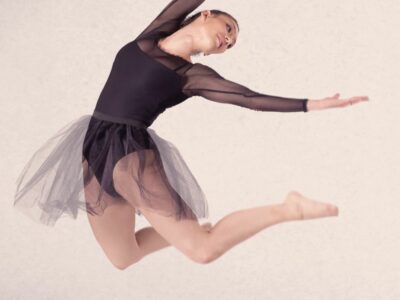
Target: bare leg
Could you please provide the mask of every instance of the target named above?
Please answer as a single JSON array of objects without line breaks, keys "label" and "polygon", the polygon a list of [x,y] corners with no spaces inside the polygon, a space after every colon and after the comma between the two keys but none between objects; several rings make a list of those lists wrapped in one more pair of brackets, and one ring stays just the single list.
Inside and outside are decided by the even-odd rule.
[{"label": "bare leg", "polygon": [[[103,198],[104,203],[113,204],[106,208],[102,214],[96,215],[87,214],[88,219],[95,238],[107,257],[116,268],[123,269],[137,262],[147,255],[154,252],[162,249],[171,245],[152,227],[146,227],[139,230],[135,233],[135,222],[136,216],[135,211],[135,207],[126,201],[125,202],[114,198],[104,191]],[[100,185],[95,175],[86,185],[84,190],[85,198],[88,203],[96,203],[100,189]],[[211,223],[204,223],[200,226],[205,232],[211,228]],[[86,175],[88,171],[88,166],[87,161],[83,161],[83,168]]]},{"label": "bare leg", "polygon": [[204,263],[208,263],[218,258],[234,246],[266,228],[279,223],[296,220],[303,220],[333,216],[338,216],[338,211],[337,207],[331,204],[317,201],[305,197],[298,192],[292,191],[287,196],[284,202],[276,204],[246,209],[234,212],[224,217],[212,227],[210,231],[201,230],[197,221],[189,220],[177,221],[171,218],[161,216],[145,208],[141,208],[142,213],[157,231],[171,244],[195,262]]},{"label": "bare leg", "polygon": [[[138,245],[143,257],[149,254],[167,247],[171,245],[152,227],[146,227],[137,231],[135,234]],[[204,230],[210,230],[212,226],[211,223],[208,222],[201,225]]]},{"label": "bare leg", "polygon": [[212,239],[217,247],[217,253],[212,256],[212,259],[217,258],[235,245],[245,240],[264,229],[271,226],[279,223],[297,220],[306,220],[315,218],[319,218],[338,215],[338,210],[336,206],[322,202],[316,201],[305,197],[299,193],[295,191],[289,193],[283,203],[276,204],[252,208],[235,212],[223,218],[211,229],[210,240]]},{"label": "bare leg", "polygon": [[[289,193],[283,203],[268,205],[237,211],[226,216],[208,231],[203,229],[198,220],[188,219],[177,220],[173,217],[168,217],[157,212],[143,202],[138,187],[131,178],[132,170],[138,170],[138,160],[135,154],[125,156],[121,161],[120,168],[118,163],[114,171],[114,185],[119,194],[123,196],[132,206],[139,208],[142,213],[159,235],[163,237],[167,243],[173,246],[195,262],[206,263],[213,261],[234,246],[266,228],[275,224],[295,220],[301,220],[338,215],[337,207],[328,203],[320,202],[307,198],[294,191]],[[174,200],[160,174],[154,160],[154,156],[151,151],[147,155],[145,170],[142,178],[147,189],[159,196],[155,201],[161,198],[166,201],[156,203],[164,205],[168,209],[172,208]]]},{"label": "bare leg", "polygon": [[[146,227],[139,230],[135,233],[135,210],[130,204],[112,206],[106,209],[103,215],[99,216],[94,216],[87,214],[92,230],[96,239],[106,256],[115,267],[119,269],[124,269],[140,260],[145,256],[149,254],[167,247],[171,245],[152,227]],[[204,230],[208,230],[211,226],[208,222],[201,226]]]},{"label": "bare leg", "polygon": [[317,218],[333,216],[337,216],[339,213],[338,207],[332,204],[313,200],[304,196],[300,193],[296,191],[291,191],[287,196],[284,203],[287,206],[291,209],[295,216],[297,216],[299,220],[305,220]]}]

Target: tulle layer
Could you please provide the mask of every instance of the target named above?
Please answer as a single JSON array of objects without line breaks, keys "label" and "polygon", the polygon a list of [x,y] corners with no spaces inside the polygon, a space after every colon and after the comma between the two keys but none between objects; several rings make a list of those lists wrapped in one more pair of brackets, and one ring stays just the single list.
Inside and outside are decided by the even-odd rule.
[{"label": "tulle layer", "polygon": [[127,202],[135,207],[137,215],[141,215],[141,209],[148,209],[165,216],[173,217],[178,220],[204,218],[208,217],[208,207],[206,198],[200,186],[174,144],[162,138],[150,127],[96,117],[92,115],[85,115],[66,125],[40,147],[26,164],[17,180],[17,189],[15,195],[14,206],[35,221],[48,226],[53,226],[60,217],[68,216],[76,219],[81,211],[100,217],[107,207]]}]

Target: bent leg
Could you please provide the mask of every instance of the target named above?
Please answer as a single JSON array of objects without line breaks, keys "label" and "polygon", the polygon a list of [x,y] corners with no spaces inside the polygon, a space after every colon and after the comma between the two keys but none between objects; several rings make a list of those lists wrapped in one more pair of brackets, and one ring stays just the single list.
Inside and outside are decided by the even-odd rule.
[{"label": "bent leg", "polygon": [[114,205],[106,208],[103,215],[99,216],[93,216],[88,213],[88,219],[95,237],[97,241],[112,264],[119,269],[123,269],[132,264],[138,261],[142,258],[142,254],[137,243],[134,232],[135,214],[135,209],[128,204],[123,204],[119,205]]},{"label": "bent leg", "polygon": [[[168,243],[173,245],[182,251],[188,256],[196,260],[201,260],[199,251],[193,253],[192,249],[200,249],[200,247],[194,246],[193,241],[197,244],[205,244],[201,242],[207,235],[210,224],[208,223],[200,225],[197,219],[182,219],[179,223],[183,230],[191,230],[185,233],[173,229],[174,237],[164,234],[160,228],[164,225],[153,220],[150,215],[154,214],[155,218],[160,215],[155,212],[162,210],[166,215],[176,212],[177,206],[169,188],[166,185],[164,179],[160,173],[155,162],[155,154],[151,151],[144,152],[146,158],[143,172],[142,181],[150,195],[156,195],[157,199],[153,197],[150,199],[143,199],[136,181],[132,176],[136,173],[139,166],[139,159],[136,153],[132,153],[124,157],[117,163],[113,174],[114,186],[118,193],[124,197],[132,206],[140,210],[153,227]],[[190,231],[190,238],[183,242],[182,237],[187,236]],[[159,218],[168,221],[175,218],[167,217]],[[153,224],[157,224],[157,229]]]},{"label": "bent leg", "polygon": [[[127,201],[118,200],[104,192],[102,202],[107,203],[107,207],[101,215],[95,215],[87,214],[89,222],[95,237],[105,254],[115,267],[119,269],[124,269],[137,262],[145,256],[149,254],[167,247],[171,245],[152,227],[146,227],[139,230],[135,233],[135,208]],[[100,188],[97,178],[94,175],[91,180],[85,187],[84,191],[86,201],[92,204],[96,202]],[[202,229],[206,231],[211,226],[210,222],[202,225]],[[85,160],[84,165],[84,170],[87,170],[87,163]],[[122,177],[124,180],[130,177]]]},{"label": "bent leg", "polygon": [[[102,197],[105,197],[104,201],[109,204],[101,215],[95,215],[87,214],[90,225],[97,241],[106,255],[113,265],[119,269],[123,269],[138,261],[143,257],[150,253],[171,245],[151,227],[146,227],[139,230],[135,233],[135,208],[127,202],[118,202],[105,192]],[[88,202],[95,201],[99,188],[99,184],[95,176],[89,183],[85,188],[85,197]]]}]

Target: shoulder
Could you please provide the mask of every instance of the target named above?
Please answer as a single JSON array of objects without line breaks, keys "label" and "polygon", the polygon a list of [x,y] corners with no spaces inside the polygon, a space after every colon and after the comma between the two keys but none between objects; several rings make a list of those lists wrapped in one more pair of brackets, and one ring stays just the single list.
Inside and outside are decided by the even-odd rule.
[{"label": "shoulder", "polygon": [[192,64],[191,65],[191,70],[207,74],[208,73],[212,73],[216,72],[213,68],[207,65],[197,62]]},{"label": "shoulder", "polygon": [[150,33],[142,34],[136,37],[133,41],[135,42],[144,41],[148,41],[155,42],[157,41],[166,35],[164,32],[148,32]]},{"label": "shoulder", "polygon": [[222,76],[213,68],[207,65],[197,62],[193,64],[192,63],[190,69],[188,70],[188,74],[190,75],[194,75],[210,77],[216,77],[221,78]]}]

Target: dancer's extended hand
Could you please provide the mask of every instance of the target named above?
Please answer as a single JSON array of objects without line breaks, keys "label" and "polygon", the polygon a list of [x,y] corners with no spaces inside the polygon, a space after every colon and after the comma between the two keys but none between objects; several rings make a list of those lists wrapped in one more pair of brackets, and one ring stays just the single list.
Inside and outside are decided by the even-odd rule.
[{"label": "dancer's extended hand", "polygon": [[331,97],[327,97],[319,100],[315,100],[309,99],[307,106],[308,110],[321,110],[329,108],[345,107],[356,104],[360,102],[366,101],[370,101],[369,100],[368,96],[355,96],[350,98],[344,99],[340,99],[339,96],[341,94],[337,93],[335,95]]}]

